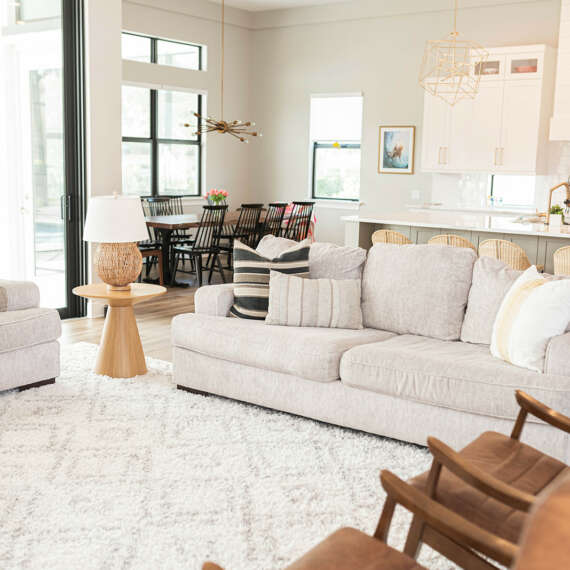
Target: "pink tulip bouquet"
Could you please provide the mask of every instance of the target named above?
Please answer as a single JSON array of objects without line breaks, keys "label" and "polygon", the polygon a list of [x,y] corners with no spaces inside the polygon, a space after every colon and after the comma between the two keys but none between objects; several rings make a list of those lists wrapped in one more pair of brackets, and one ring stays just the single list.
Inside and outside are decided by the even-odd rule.
[{"label": "pink tulip bouquet", "polygon": [[206,193],[205,197],[208,201],[209,204],[218,205],[225,203],[228,196],[228,191],[221,189],[212,189]]}]

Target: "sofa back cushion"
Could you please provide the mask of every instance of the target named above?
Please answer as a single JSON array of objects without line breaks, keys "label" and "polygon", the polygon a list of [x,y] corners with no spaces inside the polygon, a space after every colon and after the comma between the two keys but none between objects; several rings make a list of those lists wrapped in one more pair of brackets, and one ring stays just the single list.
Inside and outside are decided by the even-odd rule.
[{"label": "sofa back cushion", "polygon": [[460,339],[465,342],[490,345],[492,335],[493,325],[503,299],[516,279],[521,275],[522,271],[512,269],[502,261],[491,257],[481,257],[476,262],[473,269],[473,277]]},{"label": "sofa back cushion", "polygon": [[[366,250],[360,247],[340,246],[336,244],[323,242],[315,242],[310,246],[309,259],[310,279],[333,279],[337,280],[356,279],[361,279],[363,266],[366,259]],[[268,258],[275,258],[297,244],[294,240],[268,235],[262,238],[255,251]]]},{"label": "sofa back cushion", "polygon": [[381,329],[401,334],[415,334],[445,340],[459,340],[472,277],[472,273],[476,255],[471,249],[429,245],[408,245],[376,244],[370,249],[363,274],[362,303],[364,326]]}]

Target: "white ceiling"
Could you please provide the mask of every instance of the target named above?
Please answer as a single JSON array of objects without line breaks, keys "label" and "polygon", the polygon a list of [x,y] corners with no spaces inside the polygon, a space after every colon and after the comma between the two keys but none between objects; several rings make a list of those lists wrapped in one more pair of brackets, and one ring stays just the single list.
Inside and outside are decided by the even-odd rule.
[{"label": "white ceiling", "polygon": [[[226,5],[254,12],[311,6],[345,2],[348,0],[226,0]],[[219,3],[221,0],[213,0]]]}]

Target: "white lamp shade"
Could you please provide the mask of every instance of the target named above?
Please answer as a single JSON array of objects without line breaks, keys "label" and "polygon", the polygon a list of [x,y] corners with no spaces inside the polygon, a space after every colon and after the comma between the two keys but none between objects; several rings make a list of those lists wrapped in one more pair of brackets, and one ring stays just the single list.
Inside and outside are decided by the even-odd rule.
[{"label": "white lamp shade", "polygon": [[99,196],[90,198],[88,206],[83,238],[85,241],[101,243],[114,243],[135,242],[148,239],[148,233],[141,202],[139,196],[131,196],[118,195],[114,196]]}]

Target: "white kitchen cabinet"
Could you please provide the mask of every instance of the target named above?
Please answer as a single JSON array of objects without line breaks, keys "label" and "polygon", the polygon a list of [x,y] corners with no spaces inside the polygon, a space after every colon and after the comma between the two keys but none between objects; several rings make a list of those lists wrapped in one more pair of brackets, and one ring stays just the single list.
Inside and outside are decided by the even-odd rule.
[{"label": "white kitchen cabinet", "polygon": [[478,172],[524,174],[535,174],[539,172],[548,151],[548,122],[551,112],[555,53],[548,45],[501,48],[489,51],[488,65],[475,70],[481,73],[479,91],[474,99],[464,99],[452,106],[426,92],[424,98],[424,114],[421,169],[430,172]]},{"label": "white kitchen cabinet", "polygon": [[481,83],[479,92],[475,98],[459,101],[450,113],[449,142],[448,160],[446,166],[448,170],[465,172],[472,171],[491,171],[498,162],[501,137],[501,103],[503,96],[503,90],[500,82],[489,82]]},{"label": "white kitchen cabinet", "polygon": [[497,171],[517,173],[534,173],[536,170],[540,123],[541,81],[518,80],[505,82],[504,87],[501,132],[501,140],[498,160]]},{"label": "white kitchen cabinet", "polygon": [[[425,101],[423,127],[424,133],[421,157],[423,169],[438,170],[445,169],[446,159],[446,154],[448,150],[449,140],[449,127],[450,107],[444,100],[438,97],[431,97]],[[429,132],[429,137],[425,136],[425,131]]]}]

